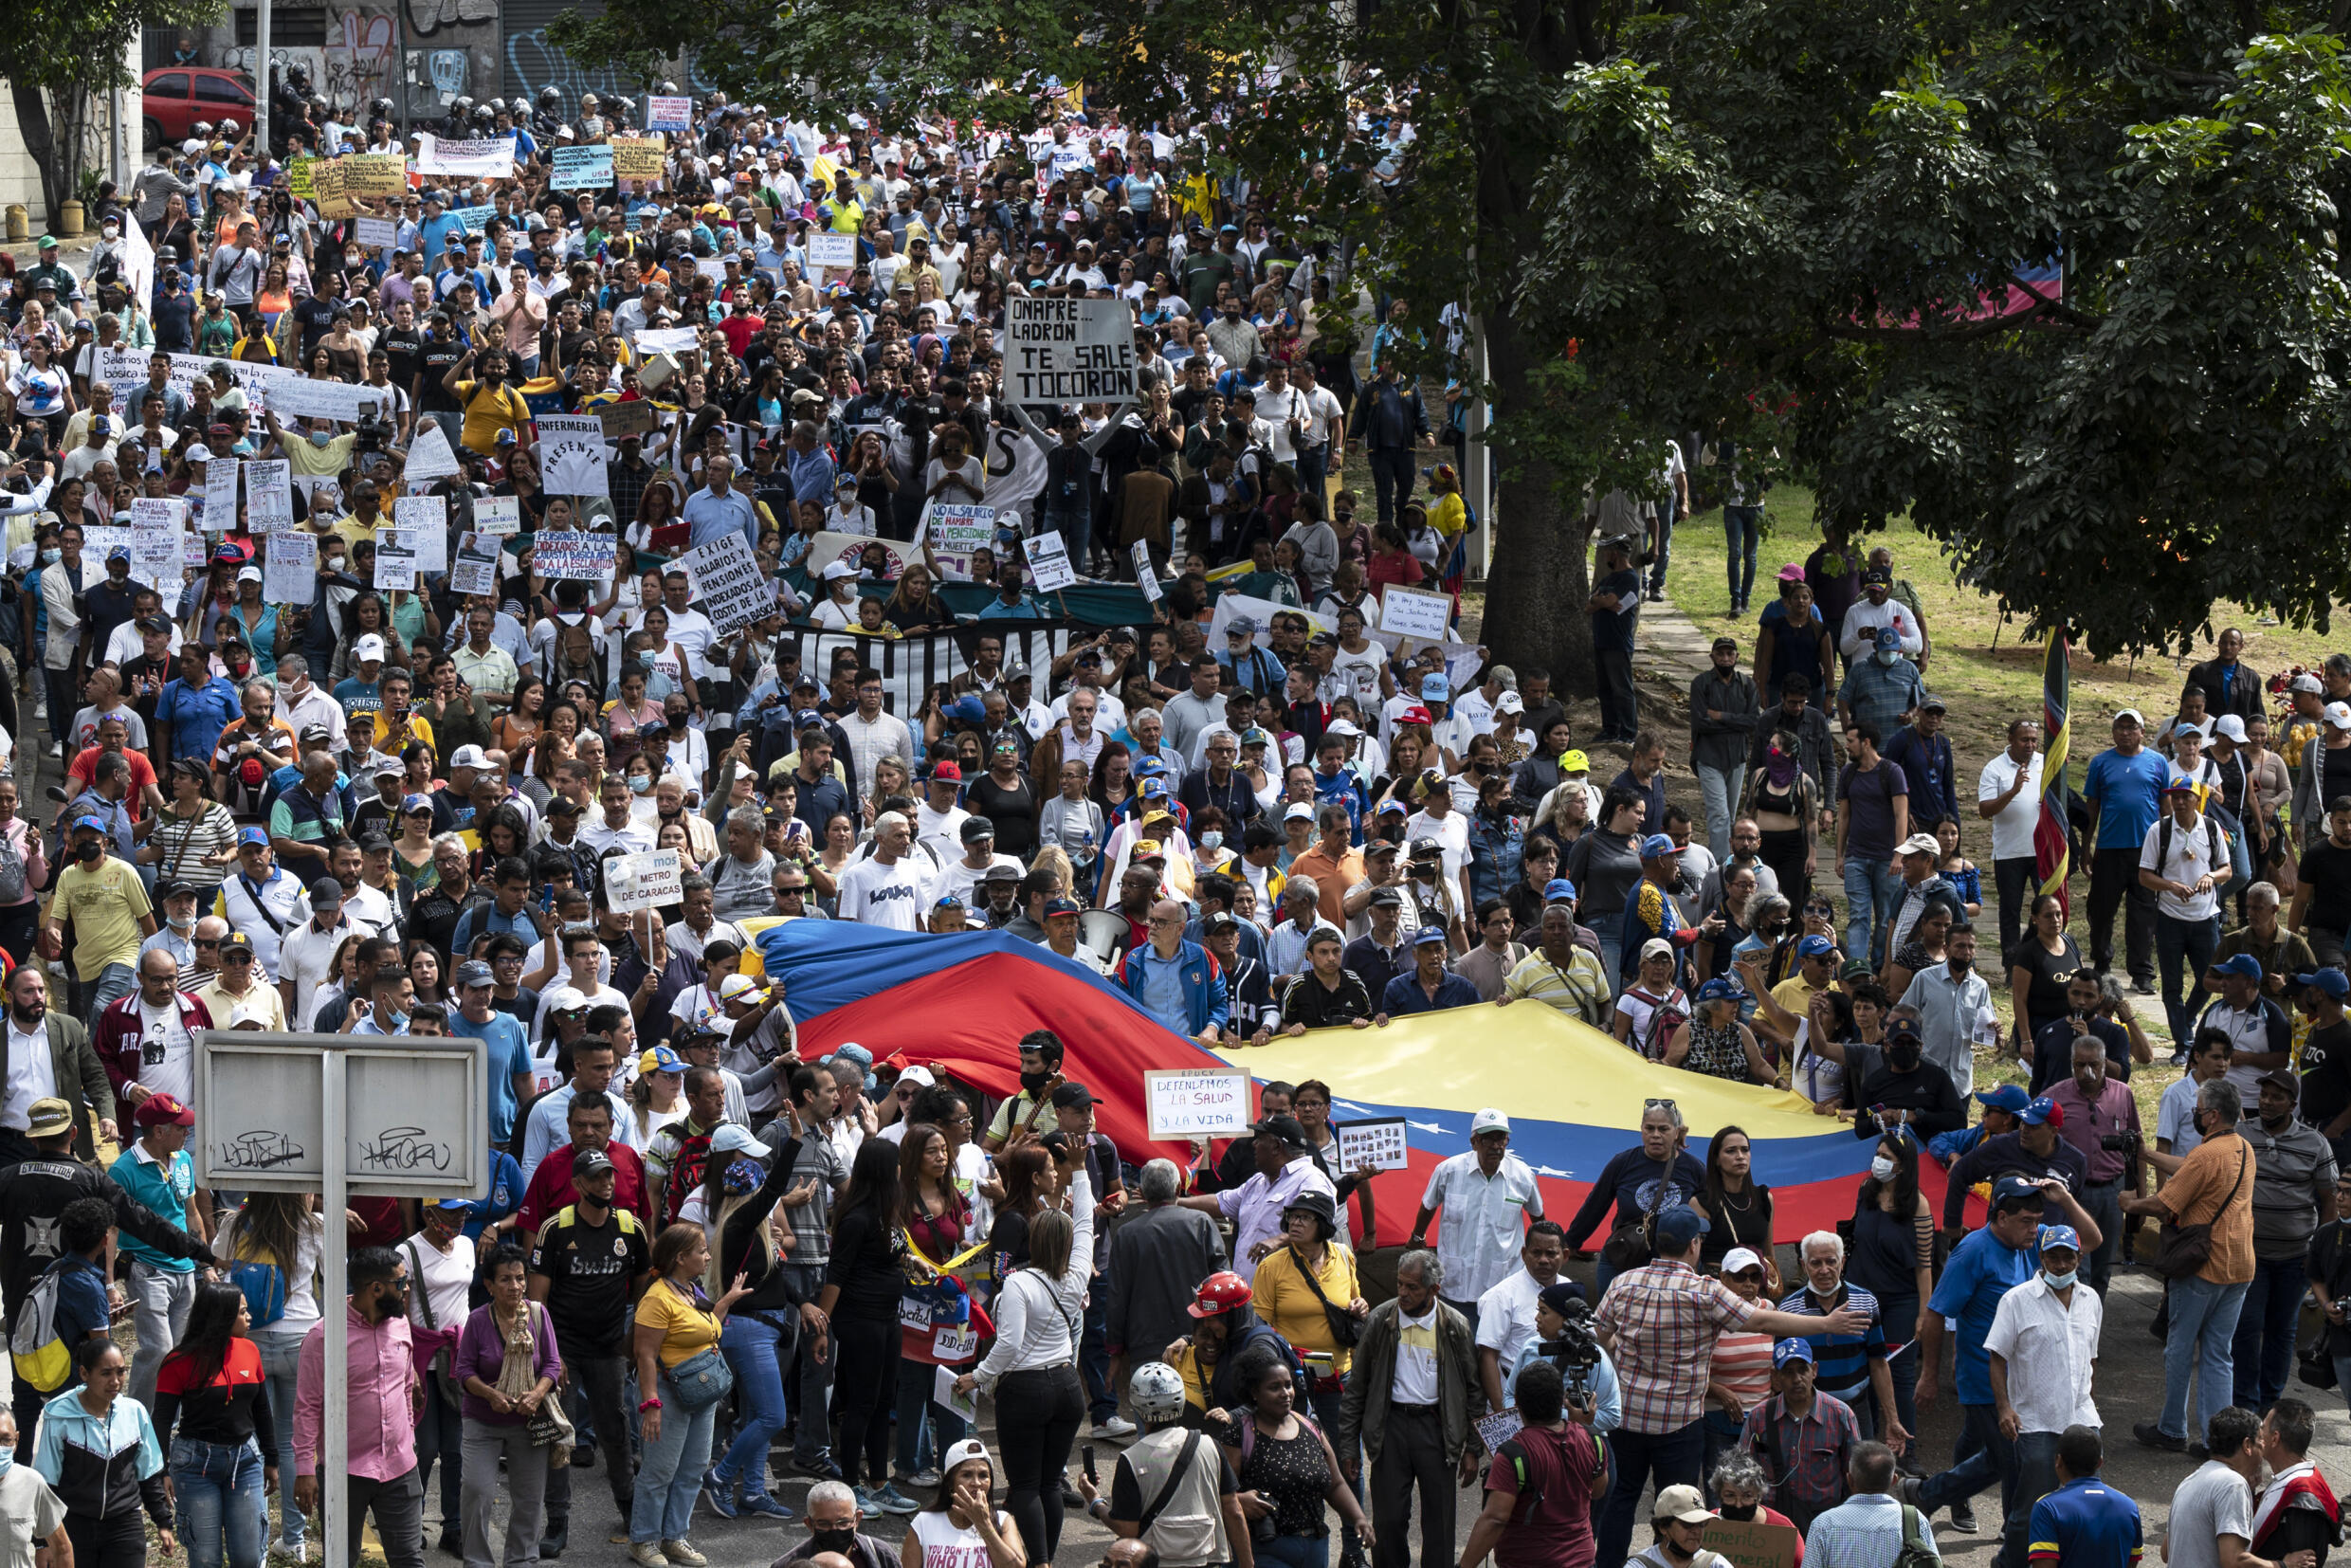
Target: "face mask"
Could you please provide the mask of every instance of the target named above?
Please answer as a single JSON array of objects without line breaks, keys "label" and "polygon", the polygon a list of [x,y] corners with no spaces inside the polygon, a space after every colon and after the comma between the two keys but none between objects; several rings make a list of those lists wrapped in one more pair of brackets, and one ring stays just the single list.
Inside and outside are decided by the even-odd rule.
[{"label": "face mask", "polygon": [[62,552],[56,547],[43,549],[40,554],[40,558],[43,564],[54,564],[61,556]]},{"label": "face mask", "polygon": [[382,1022],[391,1030],[396,1032],[407,1025],[409,1018],[409,1012],[398,1011],[386,1012]]},{"label": "face mask", "polygon": [[1899,650],[1879,650],[1872,655],[1880,665],[1890,667],[1896,661],[1899,656]]},{"label": "face mask", "polygon": [[2072,1287],[2078,1279],[2078,1270],[2069,1270],[2062,1274],[2051,1272],[2045,1269],[2042,1274],[2050,1288],[2062,1290]]},{"label": "face mask", "polygon": [[1224,843],[1224,836],[1221,830],[1211,830],[1202,834],[1199,843],[1202,849],[1212,851],[1221,848]]},{"label": "face mask", "polygon": [[1888,1045],[1884,1053],[1887,1065],[1898,1071],[1909,1071],[1919,1065],[1921,1054],[1920,1047],[1914,1043],[1899,1045]]},{"label": "face mask", "polygon": [[315,430],[309,432],[309,440],[315,447],[322,447],[328,444],[331,438],[331,433],[326,431]]},{"label": "face mask", "polygon": [[104,852],[102,845],[96,843],[86,843],[77,847],[75,850],[75,859],[85,864],[94,862],[101,858]]},{"label": "face mask", "polygon": [[1050,1074],[1044,1072],[1031,1073],[1023,1071],[1019,1076],[1019,1081],[1023,1089],[1034,1097],[1043,1093],[1050,1080]]},{"label": "face mask", "polygon": [[640,795],[651,793],[654,786],[654,779],[648,775],[631,775],[629,780],[631,791]]},{"label": "face mask", "polygon": [[341,573],[345,568],[345,557],[338,556],[331,556],[325,558],[328,571],[335,573]]},{"label": "face mask", "polygon": [[1718,1512],[1722,1518],[1738,1522],[1752,1522],[1757,1516],[1759,1504],[1751,1504],[1735,1507],[1726,1504],[1719,1508]]},{"label": "face mask", "polygon": [[672,733],[682,733],[686,729],[689,716],[685,714],[678,714],[667,717],[667,724]]},{"label": "face mask", "polygon": [[191,913],[184,918],[176,917],[169,917],[169,923],[174,930],[183,931],[191,929],[195,922],[195,916]]},{"label": "face mask", "polygon": [[815,1551],[848,1555],[853,1546],[856,1531],[845,1529],[841,1530],[811,1530],[811,1542]]},{"label": "face mask", "polygon": [[1872,1177],[1882,1182],[1889,1180],[1895,1176],[1897,1169],[1896,1162],[1890,1158],[1880,1156],[1873,1158],[1870,1165],[1870,1173]]}]

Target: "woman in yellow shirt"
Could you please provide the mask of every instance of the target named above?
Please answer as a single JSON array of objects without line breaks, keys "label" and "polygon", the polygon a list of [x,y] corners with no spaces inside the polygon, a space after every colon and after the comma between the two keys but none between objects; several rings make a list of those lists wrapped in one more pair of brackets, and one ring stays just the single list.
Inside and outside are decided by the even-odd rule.
[{"label": "woman in yellow shirt", "polygon": [[1333,1311],[1360,1324],[1370,1306],[1361,1296],[1356,1260],[1351,1249],[1332,1245],[1337,1232],[1336,1209],[1328,1194],[1310,1191],[1300,1194],[1284,1212],[1284,1246],[1266,1255],[1254,1277],[1252,1304],[1258,1315],[1297,1350],[1314,1386],[1311,1391],[1319,1420],[1326,1401],[1335,1419],[1342,1385],[1351,1365],[1352,1342],[1341,1346],[1332,1322]]},{"label": "woman in yellow shirt", "polygon": [[705,1568],[707,1560],[685,1538],[709,1455],[720,1398],[689,1411],[679,1396],[679,1380],[692,1381],[712,1363],[724,1367],[717,1350],[728,1310],[749,1288],[738,1272],[726,1294],[712,1303],[700,1283],[710,1262],[707,1240],[700,1224],[677,1223],[664,1230],[651,1250],[654,1279],[637,1304],[632,1344],[640,1389],[646,1395],[640,1406],[643,1444],[630,1523],[631,1559],[643,1568]]}]

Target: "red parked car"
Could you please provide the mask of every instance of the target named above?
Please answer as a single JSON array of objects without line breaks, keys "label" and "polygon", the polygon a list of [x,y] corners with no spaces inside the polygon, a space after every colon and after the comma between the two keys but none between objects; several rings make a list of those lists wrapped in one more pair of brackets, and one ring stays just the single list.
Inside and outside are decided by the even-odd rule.
[{"label": "red parked car", "polygon": [[168,66],[147,72],[143,80],[145,143],[151,147],[167,139],[176,143],[189,137],[191,124],[201,120],[219,127],[224,120],[233,121],[241,132],[250,128],[256,116],[253,82],[246,73],[206,68]]}]

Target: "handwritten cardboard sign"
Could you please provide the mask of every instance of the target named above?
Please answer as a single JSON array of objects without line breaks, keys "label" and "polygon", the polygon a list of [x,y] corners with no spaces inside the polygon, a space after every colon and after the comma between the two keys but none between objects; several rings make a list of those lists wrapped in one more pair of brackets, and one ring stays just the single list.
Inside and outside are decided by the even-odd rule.
[{"label": "handwritten cardboard sign", "polygon": [[1241,1070],[1150,1070],[1144,1074],[1149,1136],[1155,1140],[1238,1135],[1248,1131],[1252,1124],[1249,1076]]},{"label": "handwritten cardboard sign", "polygon": [[678,903],[682,898],[682,866],[678,851],[671,849],[617,857],[605,863],[603,869],[611,907],[615,913],[631,914]]},{"label": "handwritten cardboard sign", "polygon": [[533,554],[537,574],[547,580],[572,580],[601,582],[611,578],[615,569],[618,541],[616,536],[571,532],[540,531],[535,536]]},{"label": "handwritten cardboard sign", "polygon": [[1451,611],[1450,595],[1400,588],[1392,584],[1384,590],[1381,603],[1380,629],[1423,641],[1443,641],[1449,633]]}]

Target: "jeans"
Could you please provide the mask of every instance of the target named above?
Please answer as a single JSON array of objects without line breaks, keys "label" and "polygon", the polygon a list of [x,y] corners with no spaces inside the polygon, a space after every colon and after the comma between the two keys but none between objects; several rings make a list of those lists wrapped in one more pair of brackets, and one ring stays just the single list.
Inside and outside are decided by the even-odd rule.
[{"label": "jeans", "polygon": [[[574,1354],[571,1347],[560,1344],[567,1377],[566,1406],[582,1433],[592,1427],[617,1514],[624,1522],[631,1519],[633,1500],[632,1420],[629,1401],[625,1398],[632,1372],[622,1355]],[[568,1466],[553,1469],[547,1494],[547,1535],[562,1538],[568,1530],[572,1500],[572,1471]]]},{"label": "jeans", "polygon": [[780,1367],[792,1336],[763,1319],[739,1310],[728,1315],[720,1343],[722,1355],[734,1372],[740,1427],[733,1443],[714,1468],[718,1479],[731,1488],[738,1480],[745,1499],[766,1495],[768,1474],[767,1452],[771,1440],[785,1425],[788,1414]]},{"label": "jeans", "polygon": [[[827,1412],[837,1354],[832,1339],[827,1338],[821,1357],[811,1335],[798,1335],[794,1348],[798,1398],[793,1407],[799,1411],[793,1449],[794,1462],[811,1466],[828,1457],[830,1450]],[[826,1269],[821,1266],[789,1264],[780,1266],[802,1300],[815,1300],[821,1292]]]},{"label": "jeans", "polygon": [[2121,1247],[2125,1222],[2121,1210],[2120,1178],[2103,1184],[2086,1184],[2080,1189],[2079,1201],[2103,1233],[2100,1246],[2081,1260],[2083,1278],[2102,1299],[2106,1293]]},{"label": "jeans", "polygon": [[[1963,1504],[1996,1479],[2001,1488],[2002,1520],[2014,1513],[2018,1475],[2016,1446],[2001,1432],[1995,1405],[1963,1404],[1964,1436],[1973,1450],[1947,1469],[1923,1481],[1916,1502],[1923,1515],[1941,1507]],[[2013,1564],[2004,1564],[2002,1568],[2025,1568],[2021,1557]]]},{"label": "jeans", "polygon": [[430,1474],[437,1461],[439,1468],[439,1523],[445,1534],[462,1530],[462,1494],[464,1431],[462,1412],[447,1399],[436,1377],[425,1377],[415,1442],[418,1474],[430,1492]]},{"label": "jeans", "polygon": [[1032,1562],[1051,1562],[1061,1538],[1064,1515],[1063,1476],[1085,1411],[1084,1394],[1075,1365],[1067,1363],[1055,1368],[1011,1372],[997,1381],[995,1395],[998,1444],[1006,1488],[1003,1505],[1018,1524]]},{"label": "jeans", "polygon": [[278,1451],[274,1458],[280,1476],[280,1543],[292,1550],[307,1541],[309,1522],[295,1503],[296,1459],[293,1432],[299,1355],[306,1326],[288,1330],[276,1324],[255,1329],[251,1336],[260,1353],[266,1380],[265,1389],[276,1430]]},{"label": "jeans", "polygon": [[931,1450],[935,1455],[970,1433],[968,1425],[958,1413],[932,1402],[938,1365],[905,1358],[902,1354],[898,1366],[896,1407],[896,1465],[901,1477],[911,1476],[923,1468],[921,1461],[925,1423],[929,1423]]},{"label": "jeans", "polygon": [[[362,1544],[364,1520],[372,1513],[389,1568],[423,1568],[422,1517],[424,1486],[414,1467],[401,1474],[379,1482],[354,1474],[347,1479],[347,1568],[356,1568]],[[290,1421],[286,1440],[291,1443]],[[290,1474],[291,1465],[281,1475]]]},{"label": "jeans", "polygon": [[1702,1420],[1704,1441],[1701,1489],[1710,1508],[1719,1506],[1720,1499],[1711,1485],[1711,1478],[1722,1456],[1738,1446],[1743,1428],[1742,1420],[1732,1416],[1724,1409],[1709,1404]]},{"label": "jeans", "polygon": [[2022,939],[2024,917],[2032,896],[2037,893],[2039,879],[2036,860],[2032,857],[2014,857],[1994,861],[1995,881],[1997,892],[1998,928],[2001,953],[2006,954]]},{"label": "jeans", "polygon": [[1106,1313],[1109,1284],[1106,1275],[1099,1278],[1090,1293],[1084,1318],[1079,1360],[1092,1422],[1098,1427],[1117,1416],[1119,1405],[1117,1391],[1111,1388],[1109,1378],[1110,1362],[1106,1345]]},{"label": "jeans", "polygon": [[1090,560],[1092,520],[1090,512],[1084,506],[1064,511],[1048,511],[1040,519],[1036,532],[1040,534],[1057,534],[1063,538],[1072,568],[1082,575],[1090,574]]},{"label": "jeans", "polygon": [[1600,734],[1595,738],[1596,742],[1630,742],[1638,731],[1638,715],[1631,651],[1619,649],[1595,649],[1594,653],[1598,688],[1597,696],[1600,706]]},{"label": "jeans", "polygon": [[222,1568],[225,1546],[228,1568],[256,1568],[262,1559],[267,1515],[263,1457],[253,1439],[235,1446],[175,1437],[171,1446],[170,1471],[174,1489],[176,1529],[188,1551],[190,1568]]},{"label": "jeans", "polygon": [[[1367,454],[1375,483],[1377,521],[1394,522],[1398,508],[1411,501],[1417,478],[1413,447],[1408,447],[1373,448]],[[75,708],[69,689],[66,709],[68,722]],[[52,714],[57,701],[52,697]]]},{"label": "jeans", "polygon": [[1322,506],[1326,516],[1328,507],[1327,484],[1329,449],[1327,445],[1321,447],[1296,446],[1294,469],[1298,477],[1302,493],[1315,498]]},{"label": "jeans", "polygon": [[46,718],[52,740],[62,747],[69,738],[72,720],[81,704],[78,684],[71,668],[54,669],[44,666],[43,673],[46,697]]},{"label": "jeans", "polygon": [[2020,1431],[2014,1447],[2014,1478],[2013,1501],[2008,1502],[2003,1529],[2002,1568],[2027,1568],[2031,1514],[2039,1501],[2058,1488],[2061,1481],[2056,1472],[2056,1455],[2060,1433],[2049,1431]]},{"label": "jeans", "polygon": [[1722,768],[1700,762],[1693,766],[1702,793],[1705,834],[1718,863],[1726,863],[1730,855],[1729,835],[1738,804],[1741,797],[1746,772],[1743,763]]},{"label": "jeans", "polygon": [[[490,1568],[495,1559],[512,1568],[538,1561],[553,1448],[533,1445],[527,1423],[501,1426],[465,1417],[463,1422],[464,1480],[462,1506],[464,1556],[467,1568]],[[501,1489],[501,1458],[504,1461],[504,1488],[512,1503],[501,1559],[492,1559],[493,1508]]]},{"label": "jeans", "polygon": [[1873,969],[1884,966],[1884,940],[1902,879],[1885,860],[1849,854],[1842,875],[1848,904],[1848,921],[1845,948],[1848,958],[1867,955]]},{"label": "jeans", "polygon": [[120,963],[108,963],[95,978],[85,981],[77,977],[71,982],[72,1002],[74,1013],[82,1019],[87,1029],[95,1033],[99,1015],[111,1003],[131,994],[137,987],[136,974],[131,965]]},{"label": "jeans", "polygon": [[[2212,1414],[2233,1402],[2233,1341],[2248,1287],[2246,1283],[2221,1285],[2193,1276],[2169,1283],[2169,1329],[2164,1351],[2165,1399],[2158,1426],[2164,1434],[2202,1441]],[[2186,1428],[2186,1410],[2191,1377],[2196,1382],[2198,1426],[2192,1435]]]},{"label": "jeans", "polygon": [[1649,524],[1649,536],[1653,542],[1653,560],[1649,570],[1649,589],[1653,592],[1662,591],[1669,565],[1672,535],[1675,524],[1674,511],[1676,503],[1668,501]]},{"label": "jeans", "polygon": [[2305,1258],[2296,1256],[2281,1260],[2256,1259],[2256,1275],[2247,1288],[2233,1339],[2234,1404],[2250,1411],[2265,1411],[2285,1394],[2294,1362],[2301,1304],[2306,1288]]},{"label": "jeans", "polygon": [[696,1412],[685,1411],[675,1396],[675,1388],[664,1376],[660,1392],[665,1400],[658,1431],[645,1439],[629,1525],[632,1545],[686,1539],[693,1510],[709,1455],[718,1410],[717,1403]]},{"label": "jeans", "polygon": [[[2192,1040],[2196,1011],[2193,1006],[2219,942],[2217,916],[2190,921],[2158,914],[2155,930],[2155,942],[2161,978],[2160,985],[2167,1020],[2176,1046]],[[2182,957],[2186,959],[2186,975],[2182,975]]]},{"label": "jeans", "polygon": [[128,1286],[139,1345],[131,1369],[130,1389],[134,1397],[152,1408],[161,1360],[183,1335],[195,1296],[196,1275],[191,1267],[184,1271],[164,1270],[135,1257],[131,1262]]},{"label": "jeans", "polygon": [[2127,973],[2139,984],[2147,985],[2154,976],[2153,950],[2157,913],[2157,896],[2139,883],[2140,846],[2095,849],[2092,858],[2087,916],[2092,967],[2103,973],[2112,968],[2114,917],[2119,906],[2124,917]]},{"label": "jeans", "polygon": [[1760,505],[1725,505],[1722,508],[1727,548],[1726,564],[1727,586],[1733,605],[1742,607],[1749,601],[1755,575],[1763,509]]},{"label": "jeans", "polygon": [[[1371,1460],[1369,1490],[1376,1541],[1372,1557],[1376,1568],[1411,1568],[1414,1559],[1409,1536],[1416,1490],[1420,1507],[1421,1564],[1440,1564],[1456,1554],[1456,1486],[1453,1467],[1448,1463],[1441,1418],[1435,1407],[1391,1405],[1377,1454]],[[1595,1561],[1622,1561],[1603,1556]]]},{"label": "jeans", "polygon": [[1279,1564],[1281,1568],[1327,1568],[1329,1561],[1329,1538],[1327,1534],[1316,1536],[1277,1536],[1269,1540],[1252,1541],[1253,1559],[1260,1562]]},{"label": "jeans", "polygon": [[1620,1427],[1610,1438],[1616,1471],[1595,1530],[1598,1546],[1595,1563],[1620,1563],[1628,1557],[1634,1514],[1647,1484],[1652,1476],[1658,1490],[1673,1485],[1699,1485],[1704,1448],[1704,1424],[1703,1418],[1666,1433],[1640,1433]]}]

